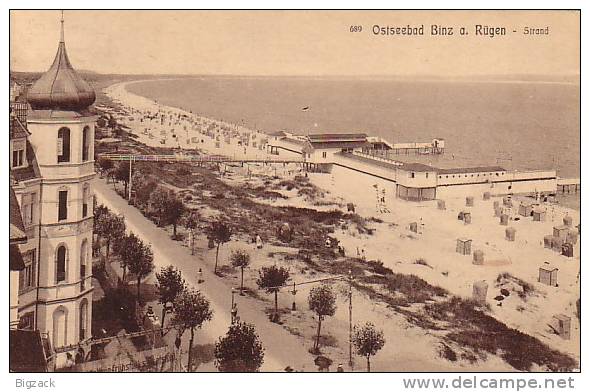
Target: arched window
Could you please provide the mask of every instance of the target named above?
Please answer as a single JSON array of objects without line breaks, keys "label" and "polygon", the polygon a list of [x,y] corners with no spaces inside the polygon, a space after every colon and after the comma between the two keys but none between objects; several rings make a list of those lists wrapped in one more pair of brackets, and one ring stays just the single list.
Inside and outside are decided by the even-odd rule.
[{"label": "arched window", "polygon": [[57,249],[56,256],[56,283],[58,283],[66,281],[67,257],[67,250],[64,245],[60,245]]},{"label": "arched window", "polygon": [[79,311],[79,340],[81,341],[87,338],[88,332],[87,334],[88,314],[88,302],[86,298],[85,298],[81,301]]},{"label": "arched window", "polygon": [[61,306],[53,312],[53,343],[52,341],[54,347],[64,347],[67,343],[67,308]]},{"label": "arched window", "polygon": [[59,129],[58,133],[57,146],[57,163],[64,162],[70,162],[70,128],[64,127]]},{"label": "arched window", "polygon": [[81,245],[80,252],[80,287],[81,291],[85,291],[85,282],[87,266],[86,267],[88,257],[87,253],[88,253],[87,239],[84,239]]},{"label": "arched window", "polygon": [[89,160],[90,142],[90,127],[86,126],[83,130],[82,137],[82,161],[85,161],[84,162]]}]

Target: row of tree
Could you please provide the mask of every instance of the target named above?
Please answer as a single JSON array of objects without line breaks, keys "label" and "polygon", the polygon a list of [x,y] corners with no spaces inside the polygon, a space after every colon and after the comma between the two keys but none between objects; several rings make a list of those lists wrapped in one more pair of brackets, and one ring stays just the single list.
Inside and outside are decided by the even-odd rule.
[{"label": "row of tree", "polygon": [[[205,322],[212,320],[213,312],[210,306],[210,302],[198,291],[188,287],[182,277],[181,272],[172,266],[168,266],[156,273],[159,302],[163,305],[162,318],[162,326],[164,326],[166,313],[170,308],[174,313],[172,323],[179,332],[179,339],[187,329],[190,333],[188,348],[188,354],[187,371],[192,371],[194,335],[196,329],[200,329]],[[264,360],[264,350],[253,325],[239,322],[231,325],[227,334],[216,342],[214,353],[215,359],[215,364],[219,371],[226,372],[251,372],[258,371]]]},{"label": "row of tree", "polygon": [[[172,266],[168,266],[156,273],[156,284],[159,295],[159,302],[163,305],[162,316],[162,326],[165,325],[167,312],[171,309],[174,314],[172,323],[179,333],[180,338],[187,329],[190,333],[188,352],[187,370],[192,371],[194,336],[196,330],[202,327],[204,323],[212,319],[213,313],[209,302],[199,291],[189,288],[182,277],[181,272]],[[119,256],[119,260],[123,273],[122,281],[126,282],[127,271],[135,276],[137,280],[137,302],[141,301],[140,282],[154,270],[153,253],[150,246],[146,244],[137,236],[131,232],[127,235],[124,218],[113,213],[106,207],[98,204],[95,208],[94,230],[97,237],[97,243],[105,242],[107,261],[110,256],[111,249]],[[252,325],[245,323],[238,323],[231,326],[226,336],[220,338],[215,347],[215,364],[220,371],[257,371],[263,363],[264,350]]]},{"label": "row of tree", "polygon": [[[190,234],[190,243],[191,253],[194,254],[195,239],[201,224],[201,216],[197,210],[187,208],[183,202],[175,192],[159,185],[138,169],[133,172],[132,179],[134,191],[133,201],[138,208],[154,218],[157,225],[162,226],[173,225],[173,239],[179,239],[177,232],[178,225],[184,226]],[[216,248],[216,260],[214,270],[217,274],[220,245],[230,241],[232,236],[231,229],[228,224],[222,221],[215,221],[205,227],[206,235]],[[103,173],[108,173],[116,180],[124,183],[126,196],[129,180],[129,161],[118,162],[115,166],[111,160],[101,158],[98,162],[99,170]]]},{"label": "row of tree", "polygon": [[106,246],[106,255],[107,261],[110,261],[110,252],[111,248],[118,254],[120,265],[123,270],[122,282],[126,284],[127,271],[134,275],[137,282],[137,302],[141,303],[141,296],[140,292],[141,280],[147,277],[154,270],[153,253],[151,247],[132,232],[127,234],[124,218],[111,212],[108,208],[103,205],[97,205],[94,210],[94,232],[97,236],[96,241],[97,246],[93,246],[93,249],[98,250],[103,240]]},{"label": "row of tree", "polygon": [[[107,258],[112,244],[120,256],[124,282],[127,270],[137,277],[137,297],[139,302],[141,280],[153,271],[153,256],[150,248],[132,233],[126,236],[124,219],[111,213],[103,206],[98,206],[95,211],[95,233],[106,240]],[[208,316],[208,303],[198,291],[187,289],[177,270],[171,266],[157,274],[160,299],[163,305],[162,326],[166,316],[166,309],[173,308],[175,313],[174,324],[190,330],[191,336],[189,343],[189,371],[192,361],[192,349],[195,328],[200,328],[203,323],[211,319],[212,313]],[[194,254],[194,241],[200,227],[201,219],[198,211],[187,209],[174,192],[159,187],[151,181],[146,182],[143,176],[134,177],[135,200],[140,208],[147,208],[155,217],[160,226],[173,224],[173,238],[177,239],[177,224],[183,224],[191,235],[191,253]],[[315,313],[318,319],[317,333],[314,341],[313,352],[319,352],[322,321],[327,317],[334,315],[336,310],[336,295],[329,286],[323,285],[311,289],[308,299],[309,309]],[[261,267],[257,281],[258,287],[274,295],[274,312],[271,321],[279,321],[278,304],[278,294],[289,279],[289,272],[286,268],[274,266]],[[367,358],[367,367],[370,372],[370,357],[382,348],[385,342],[382,331],[378,331],[372,324],[368,323],[364,327],[355,328],[353,340],[357,353]],[[230,240],[232,234],[229,225],[221,221],[214,221],[205,228],[207,236],[216,248],[216,256],[214,272],[217,273],[220,246]],[[251,262],[249,254],[244,250],[235,250],[230,257],[230,263],[241,271],[240,295],[244,288],[244,270]],[[252,337],[255,327],[240,323],[231,327],[226,338],[230,341],[241,335]],[[247,365],[236,358],[230,359],[217,367],[227,369],[246,368],[251,369],[253,365]],[[127,184],[129,171],[118,166],[114,171],[119,174],[119,179]],[[228,365],[228,361],[233,361],[235,365]],[[255,359],[247,363],[257,363]],[[260,345],[260,352],[264,351]]]}]

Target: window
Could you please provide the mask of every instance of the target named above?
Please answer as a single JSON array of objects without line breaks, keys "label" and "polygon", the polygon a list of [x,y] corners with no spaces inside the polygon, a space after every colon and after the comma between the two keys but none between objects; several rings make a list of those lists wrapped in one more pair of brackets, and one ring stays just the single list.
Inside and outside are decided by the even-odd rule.
[{"label": "window", "polygon": [[83,299],[80,305],[80,309],[79,310],[80,313],[79,318],[80,322],[79,329],[79,340],[83,340],[86,339],[87,335],[86,330],[87,332],[87,322],[88,304],[86,299]]},{"label": "window", "polygon": [[70,162],[70,128],[63,128],[59,129],[58,133],[57,144],[57,163],[66,162]]},{"label": "window", "polygon": [[67,339],[67,309],[61,306],[53,312],[53,346],[57,348],[61,347],[66,345]]},{"label": "window", "polygon": [[24,194],[22,197],[22,204],[21,202],[22,207],[21,212],[22,210],[22,216],[23,222],[25,226],[30,225],[32,222],[31,209],[31,195],[29,194]]},{"label": "window", "polygon": [[322,152],[322,158],[327,158],[327,152]]},{"label": "window", "polygon": [[429,174],[430,173],[425,173],[425,177],[428,178]]},{"label": "window", "polygon": [[89,186],[90,185],[86,184],[83,189],[82,212],[82,216],[85,217],[88,215],[88,211],[89,191]]},{"label": "window", "polygon": [[56,260],[56,283],[58,283],[66,281],[66,264],[67,252],[66,247],[62,245],[57,249]]},{"label": "window", "polygon": [[67,197],[68,192],[65,190],[60,190],[58,194],[58,220],[63,220],[67,219]]},{"label": "window", "polygon": [[24,165],[24,150],[18,149],[20,150],[13,150],[13,156],[12,167],[15,168],[20,167]]},{"label": "window", "polygon": [[88,249],[86,240],[85,239],[82,243],[80,251],[80,290],[83,291],[85,290],[86,267],[86,262]]},{"label": "window", "polygon": [[23,254],[23,260],[25,265],[24,269],[20,271],[19,276],[19,293],[33,287],[36,287],[36,251],[33,249]]},{"label": "window", "polygon": [[410,178],[415,178],[415,173],[413,172],[412,171],[409,175]]},{"label": "window", "polygon": [[37,207],[37,194],[35,193],[31,193],[31,197],[30,212],[31,223],[33,223],[35,220],[36,213]]},{"label": "window", "polygon": [[22,200],[22,212],[23,222],[25,226],[31,225],[34,221],[35,217],[35,213],[37,201],[37,197],[36,193],[27,194],[23,195]]},{"label": "window", "polygon": [[35,329],[34,328],[34,312],[27,312],[20,317],[19,322],[18,329],[31,330]]},{"label": "window", "polygon": [[90,129],[87,125],[83,130],[82,137],[82,161],[88,161],[89,157],[90,139]]}]

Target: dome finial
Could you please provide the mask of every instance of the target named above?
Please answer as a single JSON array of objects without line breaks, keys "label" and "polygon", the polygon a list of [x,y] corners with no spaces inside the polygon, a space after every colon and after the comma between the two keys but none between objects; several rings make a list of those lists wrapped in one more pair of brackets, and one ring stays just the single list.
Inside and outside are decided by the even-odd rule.
[{"label": "dome finial", "polygon": [[44,109],[53,110],[71,110],[75,111],[84,110],[94,103],[96,96],[94,91],[91,86],[78,75],[68,59],[64,39],[64,19],[62,10],[61,19],[61,36],[56,55],[50,68],[32,85],[27,94],[27,99],[33,110],[40,110]]},{"label": "dome finial", "polygon": [[64,35],[64,12],[62,9],[61,14],[61,27],[60,42],[65,42]]}]

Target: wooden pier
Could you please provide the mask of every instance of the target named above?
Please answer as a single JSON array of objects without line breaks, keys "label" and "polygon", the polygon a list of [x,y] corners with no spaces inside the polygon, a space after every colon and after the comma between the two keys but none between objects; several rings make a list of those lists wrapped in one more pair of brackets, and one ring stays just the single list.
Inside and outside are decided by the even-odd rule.
[{"label": "wooden pier", "polygon": [[154,162],[171,163],[176,162],[195,163],[199,164],[206,163],[237,163],[241,164],[248,163],[277,164],[285,164],[294,163],[301,164],[308,163],[302,159],[284,159],[268,157],[259,158],[257,157],[250,157],[239,158],[220,155],[203,155],[181,154],[141,154],[124,153],[120,154],[99,154],[98,157],[114,161]]},{"label": "wooden pier", "polygon": [[566,194],[576,193],[580,192],[580,178],[557,178],[557,193]]}]

